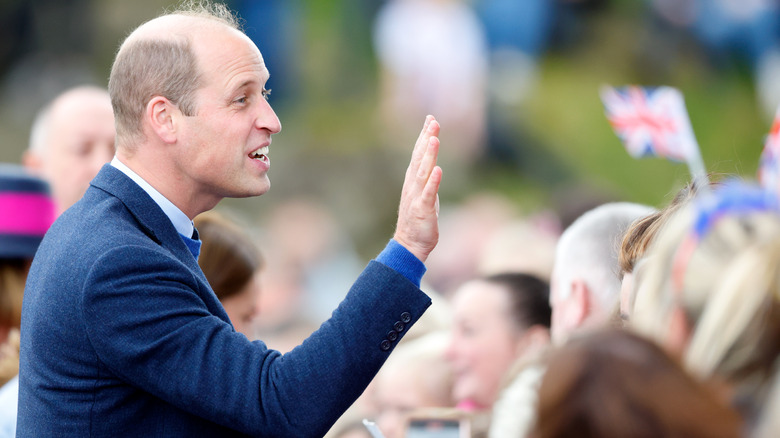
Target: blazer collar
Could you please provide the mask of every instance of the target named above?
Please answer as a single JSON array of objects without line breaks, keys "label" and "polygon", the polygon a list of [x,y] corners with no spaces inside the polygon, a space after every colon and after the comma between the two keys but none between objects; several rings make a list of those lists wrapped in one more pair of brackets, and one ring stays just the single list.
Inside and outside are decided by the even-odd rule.
[{"label": "blazer collar", "polygon": [[108,193],[119,199],[136,219],[143,232],[156,242],[169,249],[180,259],[196,271],[200,272],[197,262],[179,235],[169,218],[149,195],[136,183],[126,175],[109,164],[106,164],[92,181],[91,185]]}]

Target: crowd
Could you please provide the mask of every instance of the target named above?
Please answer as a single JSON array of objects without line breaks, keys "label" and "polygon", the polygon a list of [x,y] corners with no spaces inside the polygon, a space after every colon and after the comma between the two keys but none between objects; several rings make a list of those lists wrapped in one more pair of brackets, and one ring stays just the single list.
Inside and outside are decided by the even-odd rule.
[{"label": "crowd", "polygon": [[[426,117],[405,177],[395,234],[383,251],[365,268],[332,211],[309,199],[293,199],[278,207],[263,224],[216,205],[223,197],[260,196],[268,190],[268,145],[282,126],[265,98],[268,75],[261,54],[224,7],[199,5],[150,20],[131,33],[119,49],[107,90],[90,86],[69,89],[41,109],[31,129],[29,148],[17,163],[0,166],[0,436],[121,435],[182,436],[192,434],[283,436],[372,437],[362,421],[371,420],[387,438],[400,438],[446,427],[460,427],[461,437],[770,437],[780,435],[780,198],[776,187],[760,187],[746,178],[728,177],[704,185],[698,180],[681,188],[666,206],[611,201],[588,206],[566,222],[563,211],[524,212],[498,194],[480,193],[457,205],[439,205],[438,120],[447,120],[465,133],[453,135],[472,146],[484,132],[483,120],[463,112],[485,108],[448,104],[448,94],[420,79],[411,85],[431,92],[424,97],[442,108],[443,118]],[[453,19],[418,27],[422,35],[406,35],[411,41],[442,36],[439,27],[457,22],[461,31],[480,27],[456,2],[430,2],[425,8],[447,8]],[[413,56],[386,41],[412,1],[399,1],[381,14],[378,41],[389,58]],[[472,71],[452,80],[486,87],[488,63],[507,61],[504,51],[488,59],[468,58]],[[387,81],[399,81],[425,63],[395,59]],[[485,2],[482,12],[498,20],[502,2]],[[537,37],[530,48],[510,39],[531,58],[544,46]]]}]

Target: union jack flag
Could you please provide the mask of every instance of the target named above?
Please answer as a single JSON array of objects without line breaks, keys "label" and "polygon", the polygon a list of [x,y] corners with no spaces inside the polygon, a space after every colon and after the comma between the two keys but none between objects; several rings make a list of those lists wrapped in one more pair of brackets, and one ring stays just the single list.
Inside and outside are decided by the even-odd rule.
[{"label": "union jack flag", "polygon": [[763,150],[760,159],[758,174],[759,181],[764,188],[777,194],[780,181],[780,107],[777,112],[769,133],[765,141]]},{"label": "union jack flag", "polygon": [[681,93],[677,89],[665,86],[652,88],[635,86],[616,88],[605,86],[600,92],[609,122],[631,156],[638,158],[649,156],[657,156],[680,162],[689,162],[696,159],[699,153],[697,145]]}]

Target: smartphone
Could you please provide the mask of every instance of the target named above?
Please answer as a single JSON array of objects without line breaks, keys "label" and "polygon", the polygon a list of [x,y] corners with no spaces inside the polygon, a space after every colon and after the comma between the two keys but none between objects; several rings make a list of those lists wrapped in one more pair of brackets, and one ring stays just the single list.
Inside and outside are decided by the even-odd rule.
[{"label": "smartphone", "polygon": [[373,422],[367,419],[363,419],[362,421],[363,425],[367,428],[372,437],[373,438],[385,438],[383,434],[376,424]]},{"label": "smartphone", "polygon": [[470,425],[468,419],[464,418],[410,418],[406,430],[406,438],[470,438]]}]

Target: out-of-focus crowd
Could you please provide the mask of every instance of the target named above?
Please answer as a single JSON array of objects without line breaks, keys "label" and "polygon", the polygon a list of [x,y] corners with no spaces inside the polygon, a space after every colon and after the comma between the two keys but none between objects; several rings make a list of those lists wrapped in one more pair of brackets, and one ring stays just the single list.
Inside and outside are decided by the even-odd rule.
[{"label": "out-of-focus crowd", "polygon": [[[706,187],[687,185],[668,204],[657,207],[622,202],[594,203],[529,213],[497,193],[478,193],[455,205],[441,205],[439,246],[427,261],[423,289],[433,297],[433,306],[405,337],[363,395],[331,430],[329,438],[368,437],[362,419],[374,420],[388,438],[411,436],[412,432],[455,422],[471,436],[506,437],[768,437],[780,435],[780,381],[777,374],[780,339],[780,203],[775,194],[729,179]],[[398,0],[386,3],[377,16],[375,44],[383,69],[384,119],[390,126],[411,126],[425,113],[435,113],[443,126],[442,142],[452,145],[442,164],[452,175],[483,152],[476,149],[502,119],[488,116],[520,101],[535,73],[534,60],[544,48],[554,7],[547,1],[475,1],[476,11],[457,1]],[[329,317],[365,264],[333,211],[315,200],[298,198],[283,203],[261,218],[249,218],[227,208],[203,214],[194,221],[203,242],[199,263],[237,331],[283,352],[293,349]],[[38,243],[56,216],[80,198],[92,178],[114,154],[114,119],[108,94],[99,87],[80,87],[67,91],[41,110],[32,127],[30,145],[19,165],[0,165],[0,436],[13,435],[19,355],[19,328],[25,277]],[[779,7],[770,2],[707,2],[651,1],[657,26],[691,32],[714,50],[729,47],[745,52],[755,69],[760,95],[775,107],[780,64],[775,33]],[[529,27],[502,20],[509,16],[527,17]]]},{"label": "out-of-focus crowd", "polygon": [[[780,395],[776,372],[780,330],[779,309],[780,203],[774,193],[729,179],[703,188],[691,184],[680,190],[669,204],[658,208],[618,201],[589,206],[564,224],[556,211],[520,214],[518,207],[497,194],[478,194],[459,205],[444,205],[440,213],[440,245],[428,260],[423,288],[433,297],[433,306],[410,331],[360,399],[330,431],[332,437],[369,436],[359,420],[371,418],[388,437],[404,437],[414,429],[457,422],[473,436],[512,437],[613,436],[772,436],[779,431],[775,413]],[[297,198],[280,207],[260,224],[227,209],[206,213],[194,220],[203,242],[199,263],[237,330],[284,352],[301,343],[335,308],[362,265],[345,232],[324,205]],[[104,90],[82,86],[65,93],[40,112],[22,166],[6,164],[0,170],[0,231],[2,346],[0,403],[5,425],[12,424],[18,357],[18,328],[25,275],[40,239],[56,216],[79,198],[92,176],[113,154],[112,112]]]}]

